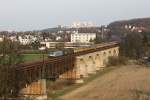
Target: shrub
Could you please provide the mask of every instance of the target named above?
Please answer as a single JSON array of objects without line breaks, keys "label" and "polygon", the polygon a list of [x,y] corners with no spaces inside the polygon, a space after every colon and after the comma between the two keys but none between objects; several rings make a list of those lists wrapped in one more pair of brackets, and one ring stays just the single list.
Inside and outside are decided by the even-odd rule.
[{"label": "shrub", "polygon": [[114,66],[119,65],[123,65],[127,64],[128,59],[125,57],[120,56],[118,57],[111,56],[110,58],[109,56],[108,66]]},{"label": "shrub", "polygon": [[139,59],[137,63],[139,65],[144,65],[146,67],[150,67],[150,62],[148,61],[142,60],[144,59]]},{"label": "shrub", "polygon": [[48,89],[53,90],[60,90],[68,86],[70,86],[74,84],[75,83],[74,80],[58,80],[54,82],[51,81],[47,82],[47,85]]}]

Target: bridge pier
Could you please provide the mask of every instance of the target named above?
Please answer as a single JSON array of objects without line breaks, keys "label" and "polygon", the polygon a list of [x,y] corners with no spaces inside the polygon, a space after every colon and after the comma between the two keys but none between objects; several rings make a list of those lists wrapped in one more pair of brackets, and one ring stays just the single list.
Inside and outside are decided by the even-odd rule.
[{"label": "bridge pier", "polygon": [[[18,78],[19,82],[18,80],[19,88],[20,88],[19,95],[24,97],[27,98],[37,98],[34,100],[46,100],[47,95],[46,92],[46,80],[43,76],[46,74],[44,73],[45,69],[44,70],[43,65],[40,65],[43,67],[38,66],[37,68],[32,68],[32,70],[24,70],[24,72],[19,72],[21,73],[19,74],[23,76],[18,76],[15,78]],[[23,83],[25,84],[22,84]],[[40,99],[41,98],[43,99]]]},{"label": "bridge pier", "polygon": [[26,98],[34,98],[36,100],[47,100],[46,87],[46,79],[41,79],[35,82],[29,83],[31,84],[26,84],[26,86],[25,87],[21,89],[19,94],[20,96],[24,96]]}]

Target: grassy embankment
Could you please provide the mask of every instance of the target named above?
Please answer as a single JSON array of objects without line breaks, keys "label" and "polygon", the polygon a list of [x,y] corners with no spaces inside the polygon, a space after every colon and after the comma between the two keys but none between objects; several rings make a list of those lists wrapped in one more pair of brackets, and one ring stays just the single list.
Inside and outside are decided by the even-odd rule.
[{"label": "grassy embankment", "polygon": [[87,84],[92,81],[98,77],[100,77],[105,74],[110,72],[116,68],[113,67],[109,67],[103,70],[98,71],[96,74],[91,75],[87,78],[84,79],[84,83],[80,84],[74,84],[68,81],[58,81],[54,82],[47,80],[47,88],[48,98],[51,100],[51,99],[54,100],[58,100],[58,96],[59,97],[68,93],[76,89],[81,87],[82,86]]},{"label": "grassy embankment", "polygon": [[[47,88],[48,98],[54,100],[58,100],[58,97],[62,96],[72,91],[85,85],[99,77],[101,77],[105,74],[107,74],[111,72],[112,72],[112,70],[120,68],[119,66],[124,65],[126,66],[127,63],[127,65],[131,65],[135,64],[133,65],[137,64],[138,61],[129,60],[131,61],[126,61],[126,64],[125,63],[121,64],[120,63],[120,62],[115,65],[115,67],[108,67],[103,70],[98,71],[96,74],[91,75],[87,78],[84,79],[84,83],[82,84],[72,84],[65,81],[63,82],[58,81],[56,82],[52,82],[47,80]],[[145,65],[146,64],[142,65],[145,66]],[[148,63],[147,67],[149,65]]]}]

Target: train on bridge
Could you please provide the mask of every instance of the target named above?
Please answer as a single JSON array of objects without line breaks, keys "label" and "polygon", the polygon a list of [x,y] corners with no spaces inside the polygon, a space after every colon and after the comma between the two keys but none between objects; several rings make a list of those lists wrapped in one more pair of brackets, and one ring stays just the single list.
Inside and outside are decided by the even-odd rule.
[{"label": "train on bridge", "polygon": [[50,51],[48,54],[48,56],[49,58],[54,57],[56,57],[66,55],[74,54],[87,51],[91,50],[95,50],[100,48],[112,45],[118,45],[118,42],[110,42],[109,44],[107,43],[96,44],[91,46],[86,47],[72,48],[65,49],[59,50]]}]

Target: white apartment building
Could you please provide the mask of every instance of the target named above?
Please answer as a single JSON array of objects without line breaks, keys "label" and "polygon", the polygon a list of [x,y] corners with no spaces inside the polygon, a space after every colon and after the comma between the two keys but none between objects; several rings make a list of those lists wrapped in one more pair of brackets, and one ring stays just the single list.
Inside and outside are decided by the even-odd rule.
[{"label": "white apartment building", "polygon": [[95,39],[96,37],[96,33],[82,33],[74,32],[76,33],[72,33],[71,36],[71,42],[74,43],[89,43],[90,41]]}]

